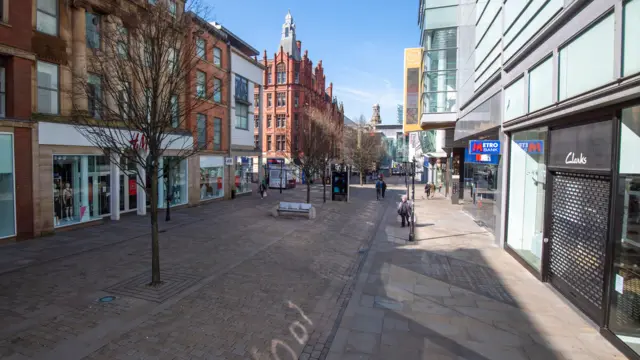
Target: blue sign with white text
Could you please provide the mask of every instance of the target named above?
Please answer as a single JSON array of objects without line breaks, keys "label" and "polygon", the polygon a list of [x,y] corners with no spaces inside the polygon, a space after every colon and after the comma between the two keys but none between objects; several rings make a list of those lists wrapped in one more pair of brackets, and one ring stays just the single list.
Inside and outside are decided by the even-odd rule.
[{"label": "blue sign with white text", "polygon": [[514,142],[529,154],[543,154],[544,152],[544,141],[542,140],[525,140],[521,141],[516,141]]},{"label": "blue sign with white text", "polygon": [[501,153],[500,140],[469,140],[469,154],[495,154],[497,155]]}]

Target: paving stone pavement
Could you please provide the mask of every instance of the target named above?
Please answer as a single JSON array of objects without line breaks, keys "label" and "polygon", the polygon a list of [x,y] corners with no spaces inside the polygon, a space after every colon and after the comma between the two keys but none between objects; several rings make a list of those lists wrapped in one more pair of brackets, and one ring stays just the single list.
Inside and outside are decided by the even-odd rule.
[{"label": "paving stone pavement", "polygon": [[[302,201],[305,195],[304,187],[279,193],[272,190],[264,201],[255,196],[173,211],[171,223],[161,225],[161,271],[172,287],[165,297],[139,287],[150,266],[148,219],[134,216],[100,226],[75,230],[0,248],[0,359],[256,359],[281,357],[320,359],[327,356],[341,310],[347,304],[357,272],[381,217],[392,201],[376,202],[372,189],[353,187],[351,203],[322,203],[322,192],[315,186],[312,195],[318,210],[315,220],[270,217],[269,211],[279,200]],[[113,302],[101,303],[96,300],[107,295],[117,296]]]},{"label": "paving stone pavement", "polygon": [[416,204],[417,221],[416,242],[407,242],[409,229],[401,228],[394,206],[389,207],[355,283],[355,288],[337,329],[327,360],[346,359],[375,360],[379,359],[480,360],[497,359],[516,360],[624,359],[623,355],[601,336],[596,328],[547,286],[536,279],[503,250],[496,246],[492,235],[480,227],[458,207],[438,194],[435,199],[419,199]]}]

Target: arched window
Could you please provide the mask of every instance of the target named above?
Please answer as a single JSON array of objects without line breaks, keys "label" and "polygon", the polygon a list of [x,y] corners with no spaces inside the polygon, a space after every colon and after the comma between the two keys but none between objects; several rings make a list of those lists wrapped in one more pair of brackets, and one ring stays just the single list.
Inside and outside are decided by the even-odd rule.
[{"label": "arched window", "polygon": [[286,83],[286,67],[284,63],[279,63],[276,68],[277,76],[277,84],[282,84]]}]

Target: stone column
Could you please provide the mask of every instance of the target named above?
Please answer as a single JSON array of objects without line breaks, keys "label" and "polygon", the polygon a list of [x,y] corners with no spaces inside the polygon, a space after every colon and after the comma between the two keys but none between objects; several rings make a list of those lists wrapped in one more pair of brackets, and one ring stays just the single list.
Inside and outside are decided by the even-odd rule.
[{"label": "stone column", "polygon": [[73,107],[78,110],[88,110],[88,102],[86,94],[82,88],[87,76],[87,65],[85,29],[86,27],[86,10],[83,8],[72,8],[72,71],[73,77],[72,90],[72,95]]},{"label": "stone column", "polygon": [[139,177],[137,188],[137,215],[146,215],[146,194],[145,190],[146,184],[146,170],[143,165],[137,164]]},{"label": "stone column", "polygon": [[[111,157],[110,170],[110,176],[111,180],[110,189],[110,196],[111,220],[120,220],[120,176],[121,174],[120,169],[117,165],[120,161],[120,156],[117,154],[113,154]],[[126,186],[124,189],[128,189]]]}]

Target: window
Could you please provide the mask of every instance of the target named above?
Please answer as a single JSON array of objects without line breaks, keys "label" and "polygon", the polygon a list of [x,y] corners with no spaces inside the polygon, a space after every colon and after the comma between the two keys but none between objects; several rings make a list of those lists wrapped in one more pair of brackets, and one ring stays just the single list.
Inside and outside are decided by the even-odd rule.
[{"label": "window", "polygon": [[294,115],[294,126],[297,130],[299,127],[299,116],[296,112]]},{"label": "window", "polygon": [[127,82],[118,93],[118,106],[121,118],[122,119],[128,119],[130,115],[130,106],[129,108],[131,92],[130,91],[130,86]]},{"label": "window", "polygon": [[267,107],[269,108],[273,106],[272,103],[272,94],[270,93],[268,94],[267,95]]},{"label": "window", "polygon": [[157,0],[148,0],[148,3],[154,5],[158,4],[157,3]]},{"label": "window", "polygon": [[266,150],[268,151],[272,150],[272,137],[271,135],[267,135],[267,145]]},{"label": "window", "polygon": [[176,72],[178,69],[178,65],[176,55],[176,49],[172,48],[169,48],[168,51],[167,60],[167,64],[169,72],[172,73]]},{"label": "window", "polygon": [[86,30],[86,43],[88,48],[93,49],[99,49],[101,44],[100,33],[100,15],[94,14],[86,11]]},{"label": "window", "polygon": [[299,93],[296,92],[294,98],[294,107],[299,107]]},{"label": "window", "polygon": [[553,98],[551,89],[553,88],[553,65],[552,56],[537,66],[533,69],[529,71],[529,88],[528,97],[529,95],[528,111],[532,112],[552,104],[553,102]]},{"label": "window", "polygon": [[267,84],[272,84],[272,78],[273,80],[272,72],[272,68],[270,65],[267,70]]},{"label": "window", "polygon": [[217,47],[214,47],[213,52],[213,61],[216,66],[220,67],[222,63],[221,60],[221,49]]},{"label": "window", "polygon": [[58,34],[58,25],[57,21],[58,13],[58,5],[57,0],[37,0],[37,12],[36,27],[37,31],[45,33],[50,35],[57,36]]},{"label": "window", "polygon": [[200,58],[204,60],[206,60],[206,43],[204,39],[200,38],[199,38],[197,39],[196,40],[196,55]]},{"label": "window", "polygon": [[425,38],[427,50],[424,55],[423,92],[423,112],[433,113],[442,112],[456,112],[456,103],[457,43],[457,30],[455,29],[442,29],[429,31]]},{"label": "window", "polygon": [[272,115],[267,115],[267,128],[271,128],[272,126]]},{"label": "window", "polygon": [[173,95],[170,100],[171,102],[171,111],[172,113],[171,126],[175,128],[179,127],[180,120],[179,115],[179,104],[178,97],[177,95]]},{"label": "window", "polygon": [[58,114],[58,66],[54,64],[38,61],[37,64],[37,97],[38,95],[37,109],[39,113],[54,114]]},{"label": "window", "polygon": [[198,149],[206,149],[207,145],[206,131],[207,125],[207,120],[206,115],[198,113],[197,116],[197,143]]},{"label": "window", "polygon": [[222,82],[220,79],[216,78],[214,78],[213,91],[213,100],[218,103],[221,103],[221,94]]},{"label": "window", "polygon": [[284,63],[279,63],[276,68],[277,76],[277,84],[282,84],[286,83],[286,67]]},{"label": "window", "polygon": [[254,146],[255,148],[259,148],[259,135],[254,135]]},{"label": "window", "polygon": [[254,128],[257,129],[259,128],[259,115],[254,115]]},{"label": "window", "polygon": [[277,114],[276,117],[276,126],[279,128],[285,128],[286,126],[286,119],[285,114]]},{"label": "window", "polygon": [[101,78],[97,75],[93,74],[89,74],[88,79],[88,111],[91,116],[96,119],[100,119],[100,115],[101,109],[100,105],[101,97]]},{"label": "window", "polygon": [[238,75],[235,75],[235,98],[243,101],[248,102],[249,100],[248,84],[248,80]]},{"label": "window", "polygon": [[8,9],[5,9],[5,5],[8,8],[8,0],[0,0],[0,21],[6,23],[8,23]]},{"label": "window", "polygon": [[144,50],[143,48],[144,54],[144,58],[145,64],[147,67],[151,67],[153,63],[153,57],[152,53],[153,53],[151,41],[147,40],[146,40],[144,44]]},{"label": "window", "polygon": [[282,107],[286,106],[286,93],[282,92],[281,93],[277,93],[277,107]]},{"label": "window", "polygon": [[196,82],[196,93],[199,98],[206,98],[206,76],[205,72],[197,71]]},{"label": "window", "polygon": [[146,88],[144,92],[145,94],[146,105],[147,117],[147,121],[150,122],[151,122],[152,103],[151,90],[150,88]]},{"label": "window", "polygon": [[[623,75],[627,76],[640,71],[640,41],[637,40],[640,35],[640,22],[637,21],[640,17],[640,0],[628,1],[624,6],[623,33]],[[637,19],[634,21],[631,19]]]},{"label": "window", "polygon": [[214,118],[214,146],[214,150],[219,151],[221,150],[221,119],[219,118]]},{"label": "window", "polygon": [[295,63],[294,68],[295,75],[294,76],[294,82],[297,84],[299,84],[299,77],[300,65],[299,63]]},{"label": "window", "polygon": [[254,107],[259,108],[260,104],[260,102],[259,95],[254,95]]},{"label": "window", "polygon": [[[614,33],[615,23],[613,14],[610,14],[559,51],[558,86],[558,99],[563,100],[600,86],[612,80],[614,76]],[[593,56],[593,45],[599,44],[598,56]]]},{"label": "window", "polygon": [[118,29],[118,33],[117,50],[119,57],[125,59],[128,57],[128,41],[129,43],[128,34],[128,29],[122,26],[121,25]]},{"label": "window", "polygon": [[248,130],[248,106],[244,104],[236,103],[235,111],[236,115],[236,128],[241,129]]},{"label": "window", "polygon": [[170,14],[175,17],[176,15],[177,6],[176,5],[176,1],[174,0],[168,0],[168,9]]},{"label": "window", "polygon": [[298,142],[298,135],[294,135],[293,140],[293,148],[294,150],[298,150],[299,149]]},{"label": "window", "polygon": [[5,88],[6,78],[5,69],[4,67],[0,67],[0,117],[5,117],[6,115],[6,86]]},{"label": "window", "polygon": [[285,149],[285,136],[283,135],[277,135],[276,138],[276,151],[284,151]]},{"label": "window", "polygon": [[524,76],[504,89],[504,108],[503,121],[507,121],[516,118],[525,114],[525,89]]}]

